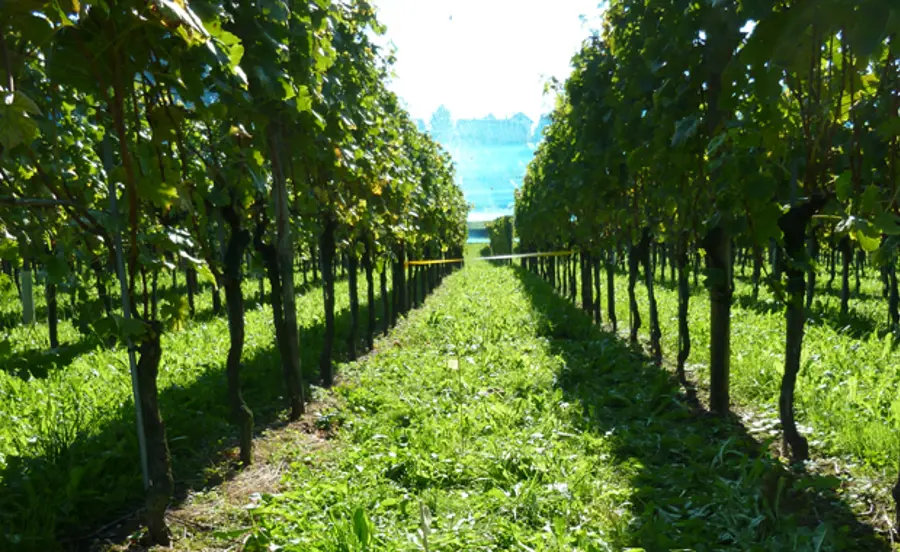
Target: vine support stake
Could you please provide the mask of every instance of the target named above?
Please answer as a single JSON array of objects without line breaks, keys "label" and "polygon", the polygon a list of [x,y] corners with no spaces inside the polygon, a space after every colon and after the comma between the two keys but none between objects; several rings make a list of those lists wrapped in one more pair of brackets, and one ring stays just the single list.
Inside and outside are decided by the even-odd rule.
[{"label": "vine support stake", "polygon": [[[136,414],[137,432],[143,483],[146,491],[150,484],[149,477],[146,438],[143,421],[143,415],[139,392],[139,386],[137,374],[137,364],[135,350],[131,338],[126,336],[126,344],[128,352],[131,380]],[[130,299],[125,270],[120,229],[117,227],[114,232],[115,251],[118,279],[120,284],[123,318],[128,321],[131,317],[131,310]],[[112,145],[108,137],[103,138],[103,162],[105,171],[109,174],[112,170]],[[117,195],[114,182],[109,178],[108,187],[111,214],[118,220]]]}]

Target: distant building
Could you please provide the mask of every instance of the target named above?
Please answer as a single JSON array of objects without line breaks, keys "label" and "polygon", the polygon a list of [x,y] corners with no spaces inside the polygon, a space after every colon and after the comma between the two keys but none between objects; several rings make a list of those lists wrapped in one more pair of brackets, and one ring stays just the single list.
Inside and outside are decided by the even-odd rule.
[{"label": "distant building", "polygon": [[509,118],[499,119],[492,115],[476,119],[462,119],[454,121],[449,110],[443,104],[432,115],[427,126],[428,132],[450,152],[456,165],[457,180],[468,202],[474,206],[469,216],[470,237],[477,238],[484,232],[483,222],[512,213],[515,191],[520,186],[528,163],[533,156],[534,146],[540,138],[540,132],[550,121],[545,115],[536,123],[523,113],[517,113]]},{"label": "distant building", "polygon": [[530,140],[533,121],[522,113],[518,113],[509,119],[496,119],[491,116],[481,119],[464,119],[456,122],[454,135],[452,139],[454,143],[461,143],[483,145],[502,145],[527,144]]}]

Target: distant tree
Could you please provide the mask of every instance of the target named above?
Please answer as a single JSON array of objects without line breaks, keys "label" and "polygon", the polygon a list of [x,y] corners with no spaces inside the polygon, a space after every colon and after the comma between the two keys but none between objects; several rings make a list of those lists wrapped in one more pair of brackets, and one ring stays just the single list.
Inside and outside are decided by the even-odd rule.
[{"label": "distant tree", "polygon": [[512,253],[513,241],[513,218],[510,216],[504,216],[488,222],[485,225],[490,240],[491,252],[495,255],[506,255]]},{"label": "distant tree", "polygon": [[519,143],[527,143],[531,138],[531,129],[533,125],[533,121],[523,113],[519,112],[508,120],[510,124],[510,140]]},{"label": "distant tree", "polygon": [[431,117],[429,127],[432,135],[437,141],[444,144],[448,144],[453,134],[453,124],[451,114],[449,110],[445,105],[440,105]]},{"label": "distant tree", "polygon": [[516,114],[511,117],[511,120],[517,123],[522,124],[526,124],[530,127],[533,122],[528,116],[521,112],[517,112]]},{"label": "distant tree", "polygon": [[550,122],[550,116],[547,114],[542,114],[536,126],[533,134],[532,139],[535,143],[539,142],[543,136],[543,132],[544,128],[548,126]]}]

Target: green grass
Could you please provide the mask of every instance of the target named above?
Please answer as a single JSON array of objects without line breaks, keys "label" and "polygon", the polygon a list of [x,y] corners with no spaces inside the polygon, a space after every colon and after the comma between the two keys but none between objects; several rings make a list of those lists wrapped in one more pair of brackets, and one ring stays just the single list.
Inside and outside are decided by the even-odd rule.
[{"label": "green grass", "polygon": [[[127,354],[123,347],[107,348],[99,338],[80,335],[69,320],[60,322],[61,349],[49,352],[46,323],[0,330],[0,335],[11,347],[0,363],[0,549],[15,544],[25,549],[45,550],[91,532],[93,528],[136,509],[141,503],[142,491]],[[211,295],[207,291],[197,296],[197,318],[188,321],[182,330],[165,333],[162,341],[163,355],[159,378],[161,410],[166,423],[176,479],[180,486],[203,487],[221,477],[212,467],[219,456],[231,447],[235,433],[229,422],[224,366],[229,340],[226,318],[211,315]],[[245,396],[259,424],[274,421],[286,406],[281,394],[283,386],[272,326],[271,307],[256,305],[257,282],[245,282],[246,332],[243,379]],[[322,296],[319,287],[297,297],[303,367],[308,376],[317,374],[324,320]],[[336,287],[337,349],[342,350],[349,323],[347,283],[339,282]],[[15,290],[3,296],[3,310],[12,311],[17,308]],[[362,307],[360,324],[364,327],[366,309]]]},{"label": "green grass", "polygon": [[251,523],[228,532],[230,538],[249,531],[248,550],[334,551],[367,550],[621,550],[625,548],[719,550],[886,550],[854,521],[849,509],[832,491],[833,481],[816,477],[792,478],[733,422],[700,416],[686,404],[671,374],[654,366],[611,334],[604,333],[536,277],[515,269],[478,262],[449,277],[428,302],[379,345],[377,354],[341,367],[345,380],[335,391],[340,405],[321,417],[340,427],[333,445],[291,465],[285,476],[287,492],[259,497],[251,502]]},{"label": "green grass", "polygon": [[[886,301],[881,299],[881,283],[872,277],[864,279],[860,296],[850,299],[850,315],[845,319],[839,318],[839,283],[829,295],[823,287],[828,275],[819,274],[819,290],[807,323],[795,405],[801,430],[810,438],[813,453],[844,457],[856,463],[864,463],[889,479],[896,476],[900,435],[900,353],[886,327],[887,310]],[[763,285],[757,302],[752,301],[750,283],[737,277],[731,322],[732,326],[731,393],[736,403],[752,406],[775,420],[784,358],[784,310]],[[688,363],[700,381],[708,381],[709,337],[709,301],[705,288],[693,288],[689,316],[693,348]],[[665,355],[673,359],[677,351],[677,294],[672,287],[657,284],[656,288]],[[617,313],[621,330],[628,332],[627,276],[619,274],[616,280]],[[640,282],[636,289],[643,324],[642,333],[649,331],[649,318],[645,287]],[[604,279],[604,318],[606,308]]]},{"label": "green grass", "polygon": [[[284,493],[255,499],[249,516],[223,520],[221,546],[248,532],[250,550],[423,550],[425,532],[430,550],[620,550],[624,548],[719,550],[887,550],[868,528],[858,522],[837,478],[790,475],[736,422],[703,417],[689,407],[674,377],[599,328],[532,274],[485,262],[472,262],[453,276],[365,359],[340,365],[343,383],[333,392],[339,406],[322,413],[317,423],[339,428],[333,444],[288,467]],[[109,350],[65,320],[60,326],[62,350],[47,354],[46,324],[0,330],[10,349],[0,361],[0,548],[49,549],[136,508],[142,496],[126,353],[120,348]],[[898,434],[896,351],[883,333],[884,307],[878,282],[867,279],[848,320],[837,320],[837,298],[823,293],[813,311],[805,345],[805,362],[798,390],[799,419],[811,436],[814,454],[838,454],[893,475]],[[220,462],[234,444],[225,398],[224,359],[229,340],[225,320],[211,316],[209,293],[198,295],[198,317],[164,337],[160,390],[176,476],[182,488],[207,489],[221,481]],[[735,399],[774,419],[783,345],[783,315],[765,291],[757,303],[748,302],[749,286],[739,281],[733,324],[732,392]],[[282,385],[269,308],[248,301],[244,380],[247,398],[260,426],[283,415]],[[304,370],[315,373],[323,316],[319,289],[297,296]],[[706,378],[708,305],[703,289],[695,289],[690,314],[695,347],[690,361],[697,377]],[[676,301],[674,291],[658,286],[665,352],[674,354]],[[348,323],[346,283],[337,285],[338,346]],[[627,328],[626,278],[616,277],[620,329]],[[16,312],[15,297],[0,293],[0,312]],[[646,293],[639,283],[638,296],[646,326]],[[248,281],[245,295],[256,294],[256,284]],[[475,244],[466,256],[477,256],[482,245]]]}]

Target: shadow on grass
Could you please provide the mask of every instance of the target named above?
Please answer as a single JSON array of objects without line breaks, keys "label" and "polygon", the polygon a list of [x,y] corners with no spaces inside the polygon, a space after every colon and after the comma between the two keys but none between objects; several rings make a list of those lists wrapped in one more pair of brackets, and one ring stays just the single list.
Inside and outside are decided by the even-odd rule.
[{"label": "shadow on grass", "polygon": [[22,314],[20,310],[4,310],[0,312],[0,330],[6,330],[14,327],[22,323]]},{"label": "shadow on grass", "polygon": [[[654,280],[654,285],[670,292],[677,293],[677,282],[669,278],[663,281],[657,275]],[[705,294],[709,292],[701,280],[695,284],[692,276],[690,276],[688,284],[690,295],[693,297],[699,294]],[[625,270],[617,270],[617,275],[624,278],[628,279],[628,272]],[[642,271],[640,275],[644,275]]]},{"label": "shadow on grass", "polygon": [[[47,348],[31,349],[0,357],[0,370],[24,380],[31,378],[46,378],[50,373],[66,368],[79,356],[104,345],[103,339],[90,329],[89,323],[103,316],[102,304],[99,299],[93,299],[81,305],[88,313],[71,320],[74,326],[79,329],[81,338],[77,342],[70,344],[63,343],[56,352]],[[188,323],[203,323],[225,316],[223,304],[221,312],[214,312],[211,302],[206,307],[197,310],[196,314],[188,319]],[[5,329],[8,322],[11,327],[21,323],[19,312],[0,312],[0,330]],[[259,297],[258,292],[245,297],[246,309],[257,308],[264,303],[268,304],[268,299]],[[298,297],[310,292],[321,290],[320,281],[297,285],[296,293]],[[40,307],[36,316],[38,320],[46,319],[46,307]],[[174,291],[187,295],[187,287],[182,285]],[[205,285],[198,294],[211,293],[211,288]],[[42,324],[36,331],[46,332],[46,324]]]},{"label": "shadow on grass", "polygon": [[889,546],[877,537],[872,528],[859,522],[848,505],[835,493],[838,479],[790,473],[767,454],[765,445],[754,440],[736,418],[717,418],[691,405],[673,373],[653,365],[652,361],[613,334],[605,333],[571,303],[556,295],[548,284],[527,271],[515,269],[523,287],[544,322],[542,331],[554,352],[566,361],[556,380],[569,402],[582,407],[573,409],[573,422],[581,429],[609,439],[614,461],[630,479],[634,493],[625,500],[634,520],[619,546],[639,546],[649,550],[687,549],[704,550],[890,550]]},{"label": "shadow on grass", "polygon": [[19,352],[0,358],[0,370],[24,380],[32,378],[46,378],[54,371],[65,368],[77,357],[103,345],[102,340],[94,336],[85,336],[77,342],[72,344],[63,344],[57,350],[41,349],[31,349]]},{"label": "shadow on grass", "polygon": [[[888,331],[886,327],[880,327],[878,323],[869,316],[862,315],[851,308],[847,314],[842,316],[838,306],[828,306],[818,303],[808,312],[807,324],[825,325],[856,340],[864,340],[874,333],[884,334]],[[885,316],[888,311],[885,307]]]},{"label": "shadow on grass", "polygon": [[[0,330],[7,330],[22,324],[22,312],[18,300],[7,304],[16,306],[10,309],[0,311]],[[75,303],[75,308],[89,318],[103,316],[104,310],[103,303],[99,297],[93,297],[85,301],[79,301]],[[58,295],[60,320],[67,319],[67,312],[70,308],[71,294],[60,291]],[[48,308],[45,302],[35,307],[35,320],[46,324],[48,313]],[[110,297],[111,305],[121,305],[119,292],[110,289]],[[34,289],[34,299],[44,296],[45,290],[43,285],[37,284]],[[181,286],[180,291],[186,294],[186,287]]]},{"label": "shadow on grass", "polygon": [[[878,301],[885,300],[880,293],[871,293],[863,290],[857,291],[855,284],[851,282],[850,295],[850,299],[871,300],[876,300]],[[821,284],[817,284],[816,291],[816,296],[826,296],[840,301],[841,295],[841,290],[839,284],[829,288],[823,283]]]},{"label": "shadow on grass", "polygon": [[[129,400],[117,411],[98,422],[86,418],[69,428],[66,424],[56,427],[37,445],[44,453],[30,457],[8,457],[0,474],[0,550],[88,550],[92,540],[105,525],[117,521],[133,528],[135,522],[133,513],[142,506],[143,495],[133,403]],[[181,501],[192,490],[207,488],[222,482],[222,463],[229,460],[227,454],[236,444],[236,432],[230,421],[223,357],[214,359],[203,374],[189,386],[171,386],[159,392],[160,409],[165,420],[176,485],[176,501]],[[277,424],[286,408],[279,355],[273,344],[242,360],[242,384],[245,400],[253,412],[257,430]],[[300,328],[301,358],[305,382],[316,381],[324,321]],[[349,308],[336,313],[335,360],[345,357],[350,324]],[[356,335],[363,340],[368,306],[361,303],[359,315],[360,328]],[[376,314],[381,328],[384,316],[380,309]],[[362,354],[366,350],[362,340],[356,350]],[[381,307],[380,295],[376,293],[375,306]]]},{"label": "shadow on grass", "polygon": [[[840,314],[839,306],[831,304],[824,304],[817,301],[807,312],[808,324],[825,325],[854,339],[865,339],[877,331],[887,332],[886,328],[880,328],[876,321],[869,316],[862,315],[851,308],[845,316]],[[759,299],[755,300],[749,295],[735,295],[734,304],[743,309],[750,310],[762,314],[778,314],[783,313],[784,307],[782,303],[773,299],[765,300]]]},{"label": "shadow on grass", "polygon": [[[830,298],[840,299],[841,295],[840,274],[830,287],[827,283],[828,277],[819,273],[815,293],[816,297],[826,296]],[[850,299],[871,300],[882,300],[881,294],[875,294],[862,290],[858,292],[851,273],[850,294]],[[738,273],[734,277],[736,281],[740,281],[749,286],[752,286],[752,277],[748,276],[743,276]],[[761,275],[759,284],[761,290],[766,288],[765,278]],[[863,279],[869,279],[873,275],[866,275]]]}]

